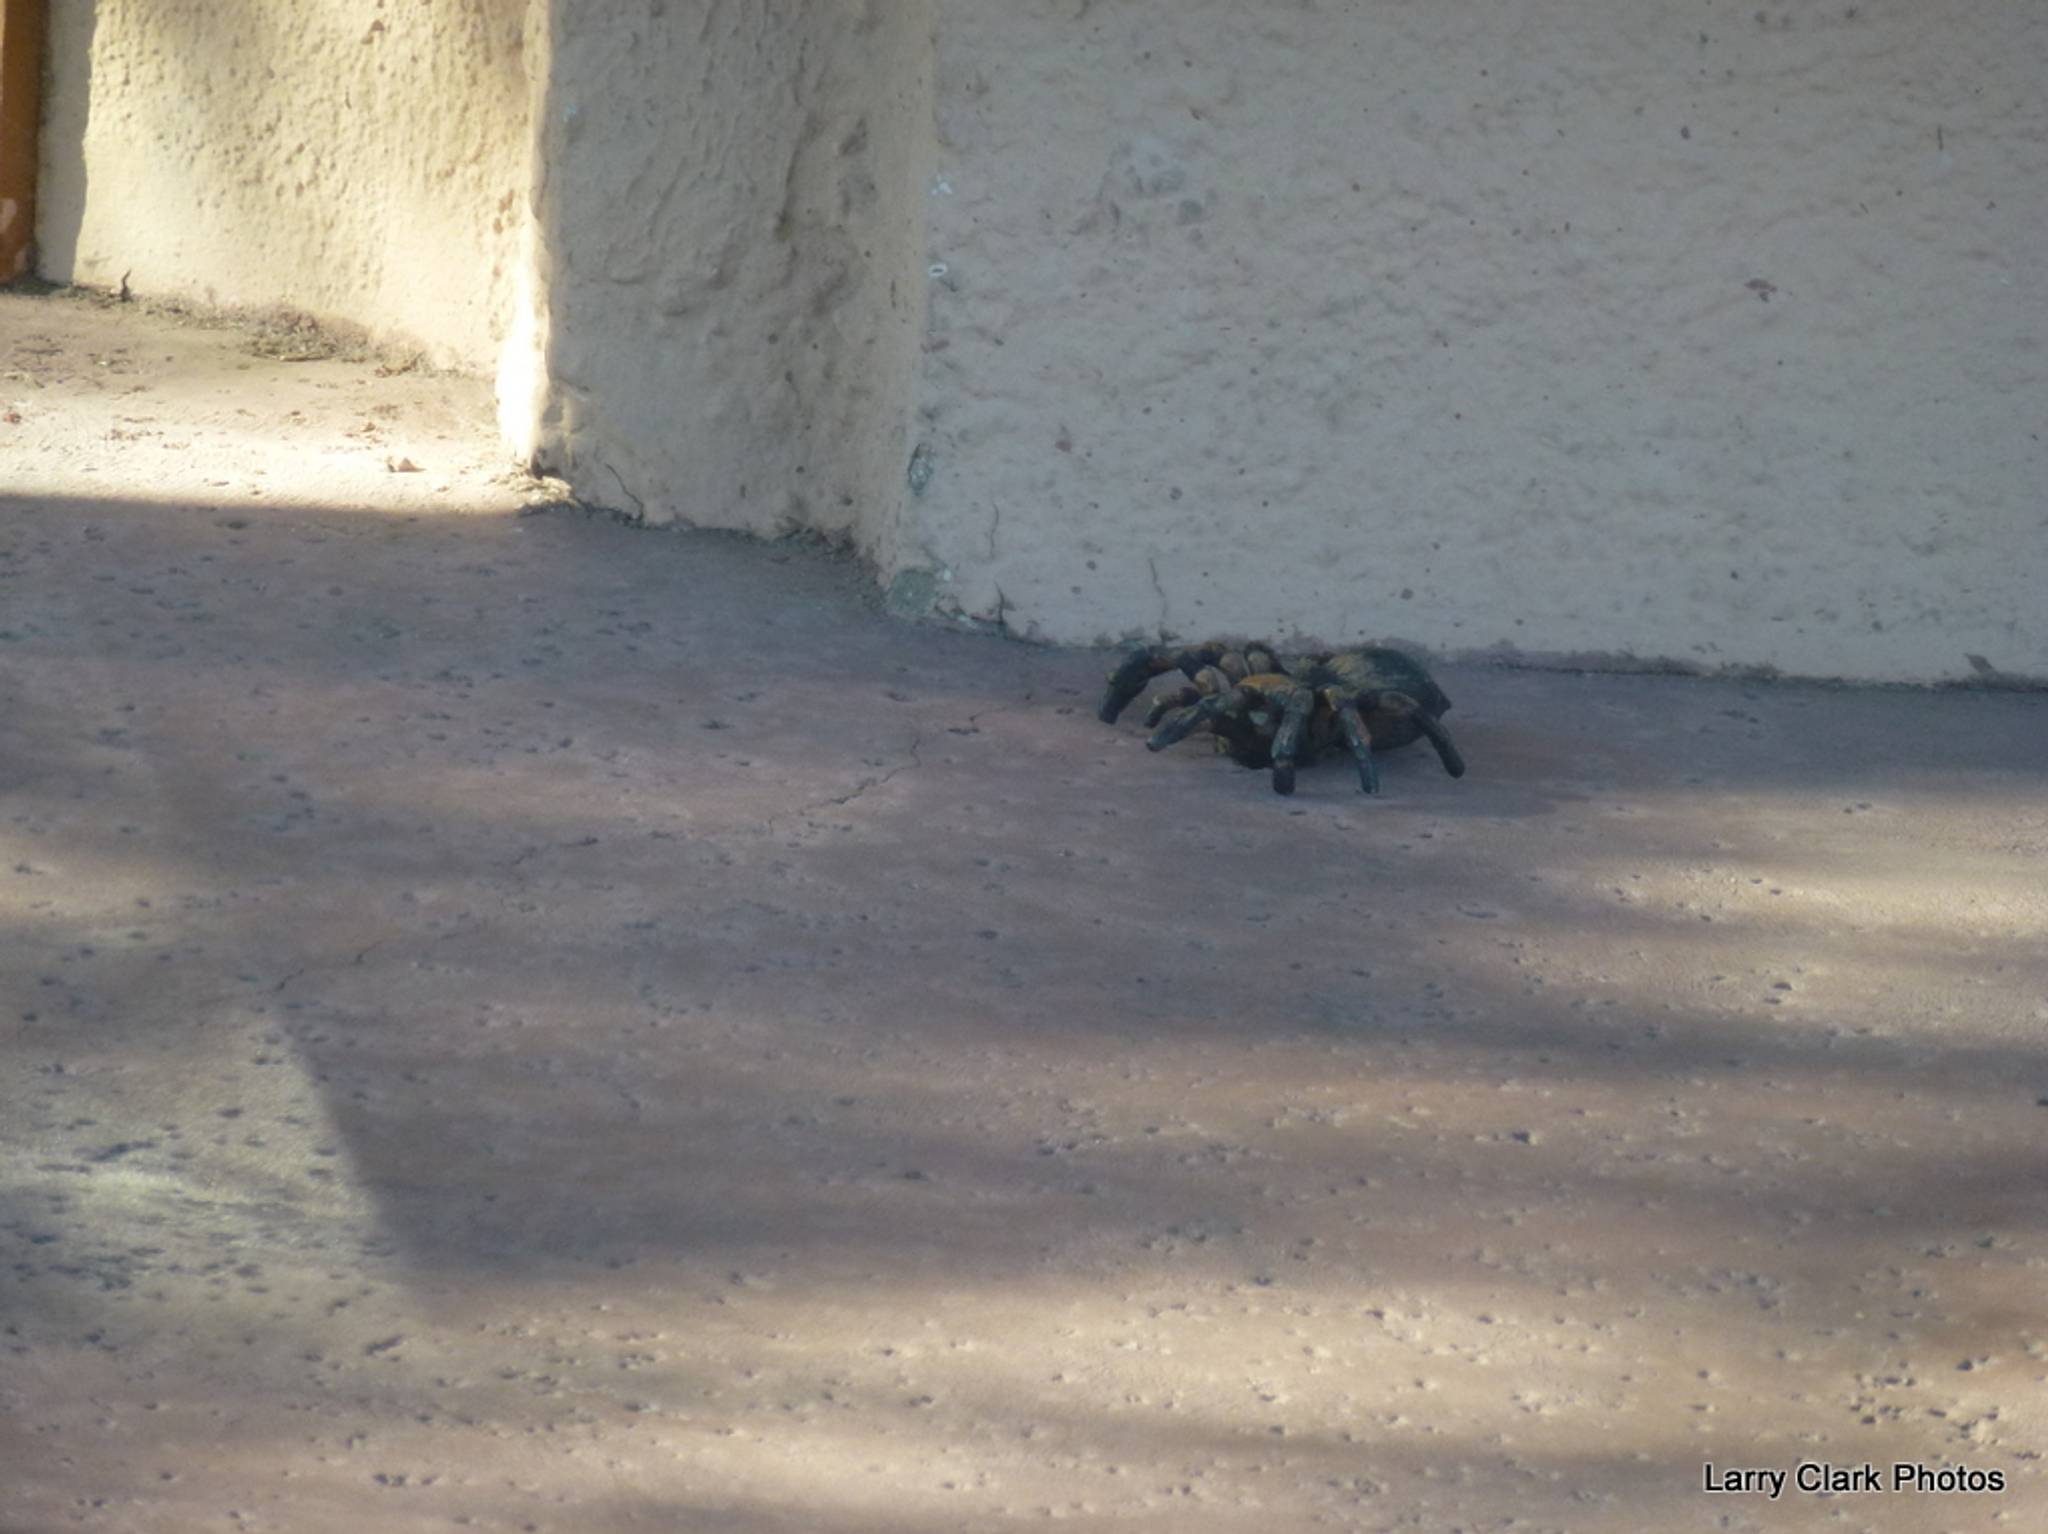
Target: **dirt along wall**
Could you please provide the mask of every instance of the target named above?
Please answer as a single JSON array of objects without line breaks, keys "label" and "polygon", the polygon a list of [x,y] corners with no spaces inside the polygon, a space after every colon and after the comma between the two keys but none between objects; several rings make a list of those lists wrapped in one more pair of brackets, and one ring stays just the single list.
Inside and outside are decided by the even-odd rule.
[{"label": "dirt along wall", "polygon": [[38,267],[49,279],[116,287],[126,278],[135,292],[229,306],[281,305],[362,325],[381,339],[417,343],[435,363],[493,371],[512,318],[531,163],[528,0],[349,0],[52,0]]},{"label": "dirt along wall", "polygon": [[1246,5],[1230,0],[948,0],[943,9],[917,450],[928,479],[899,540],[898,589],[1054,641],[1221,631],[1409,639],[1442,651],[1580,654],[1888,680],[2048,673],[2048,630],[2035,621],[2048,560],[2047,207],[2048,29],[2027,7],[1948,9],[1895,4],[1729,6],[1698,0],[1544,0],[1532,5]]}]

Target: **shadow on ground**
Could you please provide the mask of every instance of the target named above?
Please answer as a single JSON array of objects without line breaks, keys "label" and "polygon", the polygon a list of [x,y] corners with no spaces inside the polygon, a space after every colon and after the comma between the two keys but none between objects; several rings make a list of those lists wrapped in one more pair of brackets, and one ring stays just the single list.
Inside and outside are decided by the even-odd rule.
[{"label": "shadow on ground", "polygon": [[2043,698],[1447,670],[1467,779],[1404,752],[1369,801],[1340,767],[1308,773],[1295,801],[1194,748],[1158,756],[1092,717],[1105,659],[889,622],[830,554],[703,535],[653,536],[573,515],[460,518],[0,497],[0,934],[8,1091],[0,1206],[13,1377],[0,1449],[29,1467],[30,1527],[183,1528],[238,1512],[245,1526],[898,1530],[1007,1527],[1052,1516],[1149,1527],[1703,1528],[1736,1504],[1699,1495],[1700,1463],[1967,1461],[2008,1475],[2004,1497],[1929,1515],[2039,1514],[2048,988]]}]

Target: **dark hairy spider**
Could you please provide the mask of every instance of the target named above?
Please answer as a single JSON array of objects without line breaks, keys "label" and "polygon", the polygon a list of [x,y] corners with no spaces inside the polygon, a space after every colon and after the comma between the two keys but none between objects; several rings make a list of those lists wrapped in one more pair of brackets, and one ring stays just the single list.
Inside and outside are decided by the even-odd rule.
[{"label": "dark hairy spider", "polygon": [[1218,749],[1246,767],[1271,767],[1275,792],[1293,793],[1297,766],[1342,743],[1355,759],[1362,792],[1378,793],[1380,779],[1374,754],[1428,738],[1450,776],[1462,777],[1466,764],[1440,720],[1451,702],[1419,662],[1399,651],[1380,647],[1280,658],[1268,647],[1220,642],[1175,653],[1160,647],[1133,653],[1112,675],[1101,716],[1111,720],[1152,676],[1177,668],[1188,674],[1191,684],[1159,698],[1147,722],[1158,727],[1147,747],[1160,751],[1204,727],[1216,738]]}]

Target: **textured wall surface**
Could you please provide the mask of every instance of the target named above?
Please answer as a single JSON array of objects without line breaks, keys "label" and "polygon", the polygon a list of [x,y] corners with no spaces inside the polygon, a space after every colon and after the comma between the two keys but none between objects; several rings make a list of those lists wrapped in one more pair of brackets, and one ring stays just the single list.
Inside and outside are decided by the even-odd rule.
[{"label": "textured wall surface", "polygon": [[440,360],[498,369],[507,440],[589,498],[661,523],[851,533],[906,611],[952,613],[1054,641],[1239,632],[1328,641],[1401,639],[1437,650],[1883,679],[2048,678],[2048,627],[2035,620],[2048,567],[2048,15],[2035,6],[1924,7],[1897,0],[1736,7],[1719,0],[1252,0],[625,0],[598,8],[553,0],[56,0],[42,260],[46,274],[237,303],[280,301],[423,340]]},{"label": "textured wall surface", "polygon": [[949,607],[1055,640],[1219,631],[1410,639],[1445,651],[1580,654],[1869,678],[2048,675],[2048,626],[2038,621],[2048,564],[2048,19],[2038,6],[1927,7],[1894,0],[1755,6],[1696,0],[1538,0],[1532,4],[1202,0],[947,0],[942,9],[928,329],[919,397],[924,493],[911,501],[898,563]]},{"label": "textured wall surface", "polygon": [[772,534],[807,527],[855,534],[869,553],[887,561],[904,490],[911,394],[922,309],[922,176],[930,135],[931,9],[921,0],[875,0],[822,6],[801,0],[632,0],[612,8],[557,8],[540,138],[544,175],[536,216],[548,319],[537,457],[589,498],[645,517]]},{"label": "textured wall surface", "polygon": [[494,368],[512,310],[523,203],[531,181],[530,89],[523,49],[527,0],[52,0],[50,96],[46,107],[40,270],[54,280],[116,285],[127,275],[135,291],[229,305],[284,304],[423,345],[435,361],[478,369]]}]

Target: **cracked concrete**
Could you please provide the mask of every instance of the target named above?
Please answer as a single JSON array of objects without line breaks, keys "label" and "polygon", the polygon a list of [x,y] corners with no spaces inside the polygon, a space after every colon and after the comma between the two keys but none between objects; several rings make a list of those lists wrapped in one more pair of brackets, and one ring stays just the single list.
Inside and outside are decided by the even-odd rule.
[{"label": "cracked concrete", "polygon": [[[911,770],[921,765],[920,752],[923,736],[921,731],[914,735],[906,749],[907,761],[890,768],[879,777],[871,775],[861,778],[854,788],[844,794],[829,796],[801,806],[794,813],[796,817],[801,818],[817,810],[829,807],[842,807],[852,803],[872,791],[884,787],[902,772]],[[772,828],[781,817],[771,816],[765,825]]]},{"label": "cracked concrete", "polygon": [[[1423,751],[1390,755],[1376,801],[1334,763],[1279,801],[1255,774],[1093,719],[1106,657],[888,621],[853,567],[816,550],[522,509],[450,421],[489,441],[482,389],[339,363],[253,363],[236,341],[122,311],[1,299],[0,652],[0,1525],[9,1531],[718,1530],[739,1534],[1116,1529],[1922,1530],[2044,1527],[2048,914],[2048,698],[1444,669],[1469,776],[1452,782]],[[1825,1460],[1996,1471],[1996,1495],[1705,1496],[1701,1469]],[[378,470],[400,448],[428,473]]]}]

